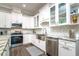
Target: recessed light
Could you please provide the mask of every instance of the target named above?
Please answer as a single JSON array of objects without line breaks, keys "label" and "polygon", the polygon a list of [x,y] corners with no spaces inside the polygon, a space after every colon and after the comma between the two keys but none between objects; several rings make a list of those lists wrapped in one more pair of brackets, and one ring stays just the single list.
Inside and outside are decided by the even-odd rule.
[{"label": "recessed light", "polygon": [[21,6],[26,7],[26,5],[24,4]]}]

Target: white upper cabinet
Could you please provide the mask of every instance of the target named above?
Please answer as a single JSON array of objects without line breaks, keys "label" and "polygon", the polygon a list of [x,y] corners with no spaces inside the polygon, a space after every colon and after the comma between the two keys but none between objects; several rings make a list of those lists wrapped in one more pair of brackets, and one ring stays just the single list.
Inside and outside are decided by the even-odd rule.
[{"label": "white upper cabinet", "polygon": [[25,25],[26,21],[24,16],[22,19],[23,23],[22,28],[26,28],[26,23]]},{"label": "white upper cabinet", "polygon": [[69,24],[70,24],[70,4],[68,3],[62,3],[58,4],[58,21],[59,19],[58,23],[61,25],[64,24],[62,25]]},{"label": "white upper cabinet", "polygon": [[32,17],[30,16],[25,15],[25,16],[21,14],[13,13],[11,15],[11,20],[12,18],[11,23],[21,23],[22,24],[22,28],[33,28],[34,26],[34,21]]},{"label": "white upper cabinet", "polygon": [[37,27],[39,27],[39,14],[35,14],[37,15],[33,16],[34,21],[34,25],[35,29]]},{"label": "white upper cabinet", "polygon": [[41,27],[48,26],[49,25],[50,15],[50,9],[48,4],[44,5],[39,11],[39,26]]},{"label": "white upper cabinet", "polygon": [[79,3],[74,3],[70,5],[70,20],[71,24],[79,24]]},{"label": "white upper cabinet", "polygon": [[38,15],[39,15],[39,20],[38,21],[37,20],[38,19],[34,17],[34,21],[35,19],[36,21],[33,22],[36,22],[33,24],[37,24],[37,23],[39,21],[39,26],[36,27],[47,27],[45,26],[49,27],[50,25],[50,27],[57,26],[67,25],[71,25],[70,12],[70,4],[68,3],[54,3],[56,4],[52,3],[50,3],[45,5],[39,10],[39,14],[38,12],[35,16]]},{"label": "white upper cabinet", "polygon": [[6,27],[6,23],[5,25],[6,21],[6,17],[4,12],[0,12],[0,27],[2,28]]},{"label": "white upper cabinet", "polygon": [[46,5],[39,10],[39,12],[40,20],[44,20],[49,19],[50,15],[50,9],[48,4]]},{"label": "white upper cabinet", "polygon": [[22,23],[22,14],[14,13],[11,14],[12,21],[10,22],[15,23]]},{"label": "white upper cabinet", "polygon": [[9,13],[7,13],[6,20],[6,28],[11,28],[11,14]]},{"label": "white upper cabinet", "polygon": [[22,18],[23,24],[23,28],[30,28],[28,29],[33,28],[34,28],[34,22],[33,17],[29,16],[23,16],[23,20]]},{"label": "white upper cabinet", "polygon": [[58,23],[61,24],[66,23],[66,3],[62,3],[58,5],[58,10],[59,16],[58,14],[59,19]]},{"label": "white upper cabinet", "polygon": [[56,11],[56,6],[55,5],[51,7],[50,8],[50,24],[52,25],[56,24],[56,15],[55,17],[56,14],[55,9]]},{"label": "white upper cabinet", "polygon": [[10,28],[11,24],[10,23],[9,15],[10,17],[9,13],[4,12],[0,12],[0,27],[3,28]]},{"label": "white upper cabinet", "polygon": [[68,3],[61,3],[57,4],[57,3],[53,5],[52,6],[50,9],[50,26],[53,26],[51,27],[55,26],[68,25],[70,24],[70,4]]}]

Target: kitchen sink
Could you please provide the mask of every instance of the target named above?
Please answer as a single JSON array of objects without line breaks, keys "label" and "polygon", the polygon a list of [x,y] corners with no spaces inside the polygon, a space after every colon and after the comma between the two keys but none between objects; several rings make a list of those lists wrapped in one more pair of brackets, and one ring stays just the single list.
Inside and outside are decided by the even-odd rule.
[{"label": "kitchen sink", "polygon": [[45,41],[45,35],[40,34],[42,35],[38,34],[37,37],[39,40]]}]

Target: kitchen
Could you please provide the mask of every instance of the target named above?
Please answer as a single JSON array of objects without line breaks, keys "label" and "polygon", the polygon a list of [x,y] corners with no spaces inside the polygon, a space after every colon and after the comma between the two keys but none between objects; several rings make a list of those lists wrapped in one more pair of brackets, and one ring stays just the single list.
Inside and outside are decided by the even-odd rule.
[{"label": "kitchen", "polygon": [[79,56],[79,45],[78,47],[79,41],[79,18],[78,20],[79,16],[79,3],[0,3],[0,55],[3,56]]}]

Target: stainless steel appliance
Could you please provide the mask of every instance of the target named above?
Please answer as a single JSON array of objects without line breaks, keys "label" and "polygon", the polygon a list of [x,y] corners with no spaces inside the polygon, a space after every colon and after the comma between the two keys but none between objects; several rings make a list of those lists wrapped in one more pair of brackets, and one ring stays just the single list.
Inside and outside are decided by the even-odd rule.
[{"label": "stainless steel appliance", "polygon": [[11,47],[15,47],[23,43],[23,34],[20,32],[14,32],[16,33],[12,33],[11,36]]},{"label": "stainless steel appliance", "polygon": [[20,23],[12,23],[11,29],[12,28],[22,28],[22,24]]},{"label": "stainless steel appliance", "polygon": [[11,34],[11,47],[15,47],[21,45],[23,42],[23,34],[21,30],[22,26],[22,24],[20,23],[12,23],[12,27],[10,27],[15,29],[12,29]]},{"label": "stainless steel appliance", "polygon": [[49,56],[58,56],[58,39],[57,38],[47,37],[46,42],[46,54]]}]

